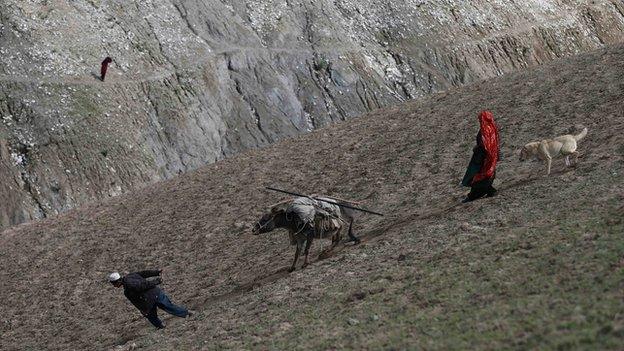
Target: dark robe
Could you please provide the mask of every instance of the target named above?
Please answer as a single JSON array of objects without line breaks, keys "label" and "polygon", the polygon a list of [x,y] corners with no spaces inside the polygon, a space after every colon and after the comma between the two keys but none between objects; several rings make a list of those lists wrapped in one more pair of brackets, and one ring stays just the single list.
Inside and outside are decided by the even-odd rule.
[{"label": "dark robe", "polygon": [[488,153],[482,143],[481,134],[480,131],[477,135],[477,144],[473,149],[473,154],[468,166],[461,185],[472,188],[466,200],[471,201],[487,195],[488,196],[493,196],[496,192],[492,185],[495,177],[495,173],[491,178],[473,182],[474,177],[480,172]]}]

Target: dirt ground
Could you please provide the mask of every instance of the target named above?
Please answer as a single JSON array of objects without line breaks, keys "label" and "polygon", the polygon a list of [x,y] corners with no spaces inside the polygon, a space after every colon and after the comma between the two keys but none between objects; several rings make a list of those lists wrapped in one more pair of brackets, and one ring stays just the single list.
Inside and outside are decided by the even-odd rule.
[{"label": "dirt ground", "polygon": [[[54,350],[319,349],[620,349],[624,338],[624,242],[622,238],[624,147],[624,45],[612,48],[549,64],[531,71],[500,77],[384,110],[232,158],[142,190],[52,218],[7,229],[0,236],[0,325],[2,350]],[[313,262],[307,269],[286,273],[294,252],[282,231],[255,237],[249,231],[264,209],[285,197],[263,189],[267,186],[360,200],[364,206],[387,214],[384,218],[361,214],[355,227],[363,243],[343,245],[328,259],[316,260],[319,251],[330,242],[314,242]],[[105,281],[109,271],[127,272],[149,268],[164,268],[163,287],[174,301],[199,311],[192,319],[165,318],[166,330],[155,331],[119,291]],[[459,203],[468,190],[459,186],[478,130],[477,112],[491,108],[499,125],[502,143],[495,197],[464,205]],[[544,165],[538,162],[519,163],[518,150],[524,143],[567,133],[581,125],[589,127],[589,135],[580,142],[579,166],[566,169],[561,159],[555,161],[552,175],[546,178]]]}]

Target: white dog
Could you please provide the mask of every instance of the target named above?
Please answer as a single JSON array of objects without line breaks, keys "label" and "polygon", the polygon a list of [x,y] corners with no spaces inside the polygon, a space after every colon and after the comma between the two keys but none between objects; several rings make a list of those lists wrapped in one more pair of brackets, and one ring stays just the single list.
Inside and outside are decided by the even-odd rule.
[{"label": "white dog", "polygon": [[536,157],[547,162],[547,175],[549,175],[551,171],[551,167],[552,159],[561,156],[565,156],[565,160],[566,166],[571,166],[570,156],[574,155],[574,162],[576,163],[579,154],[577,151],[577,142],[586,136],[589,129],[585,128],[577,135],[565,135],[550,139],[543,140],[539,142],[532,142],[525,145],[522,149],[520,155],[520,161],[524,161],[532,157]]}]

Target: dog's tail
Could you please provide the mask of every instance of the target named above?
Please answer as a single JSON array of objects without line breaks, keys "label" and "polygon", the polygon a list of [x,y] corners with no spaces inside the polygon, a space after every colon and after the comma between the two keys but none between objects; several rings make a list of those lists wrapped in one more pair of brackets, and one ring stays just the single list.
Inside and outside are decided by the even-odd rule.
[{"label": "dog's tail", "polygon": [[574,135],[574,139],[577,141],[581,140],[582,139],[587,135],[588,130],[589,129],[585,128],[577,135]]}]

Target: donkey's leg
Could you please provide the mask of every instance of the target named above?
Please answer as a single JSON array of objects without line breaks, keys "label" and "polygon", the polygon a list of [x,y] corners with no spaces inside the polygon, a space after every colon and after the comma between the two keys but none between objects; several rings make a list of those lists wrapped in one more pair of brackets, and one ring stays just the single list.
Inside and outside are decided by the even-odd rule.
[{"label": "donkey's leg", "polygon": [[330,247],[320,252],[318,258],[319,260],[327,258],[329,253],[340,243],[342,237],[341,236],[341,229],[339,230],[334,232],[334,233],[331,238],[332,238],[332,242]]},{"label": "donkey's leg", "polygon": [[348,231],[349,241],[353,241],[355,244],[359,244],[360,243],[360,239],[356,237],[353,233],[352,229],[354,220],[355,219],[351,218]]},{"label": "donkey's leg", "polygon": [[302,268],[306,268],[309,263],[308,260],[309,250],[311,246],[314,237],[314,233],[313,232],[309,234],[308,234],[305,247],[304,254],[305,255],[304,262]]},{"label": "donkey's leg", "polygon": [[291,267],[290,266],[289,272],[293,272],[296,268],[297,261],[298,261],[301,249],[302,243],[302,242],[298,240],[296,246],[296,250],[294,260]]},{"label": "donkey's leg", "polygon": [[332,243],[330,248],[329,251],[333,250],[339,243],[341,239],[341,232],[340,230],[336,232],[332,238]]},{"label": "donkey's leg", "polygon": [[331,246],[323,253],[328,253],[330,252],[340,243],[341,239],[341,230],[338,230],[332,237],[332,241]]}]

